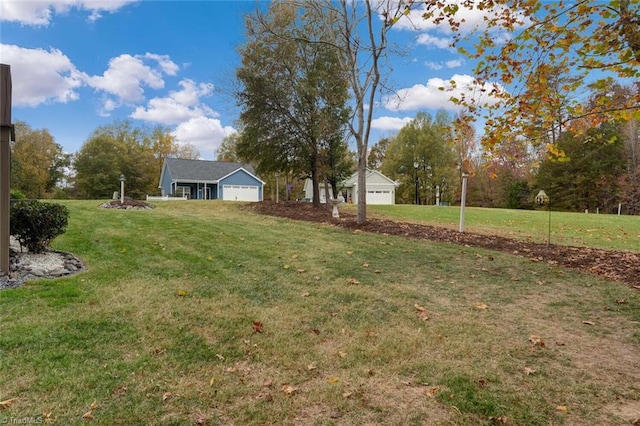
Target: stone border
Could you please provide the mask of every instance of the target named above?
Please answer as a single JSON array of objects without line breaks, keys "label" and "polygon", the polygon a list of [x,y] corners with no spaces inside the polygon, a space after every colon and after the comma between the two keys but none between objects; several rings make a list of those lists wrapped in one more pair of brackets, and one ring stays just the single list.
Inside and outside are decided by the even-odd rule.
[{"label": "stone border", "polygon": [[70,253],[54,250],[49,250],[41,254],[25,253],[17,252],[12,250],[10,254],[10,274],[7,276],[0,277],[0,290],[16,288],[20,287],[27,281],[41,279],[53,279],[71,275],[88,270],[81,259]]}]

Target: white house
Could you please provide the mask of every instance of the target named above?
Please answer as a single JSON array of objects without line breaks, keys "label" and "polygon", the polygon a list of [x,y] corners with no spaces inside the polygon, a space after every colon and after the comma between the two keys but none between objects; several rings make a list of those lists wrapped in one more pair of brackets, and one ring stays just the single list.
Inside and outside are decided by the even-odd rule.
[{"label": "white house", "polygon": [[[376,204],[395,204],[395,190],[400,184],[390,179],[378,171],[367,169],[366,182],[366,189],[367,193],[366,200],[367,204],[375,205]],[[358,190],[358,174],[357,172],[339,185],[340,194],[344,197],[345,201],[357,204]],[[313,199],[313,191],[311,179],[306,179],[304,187],[305,198],[309,200]],[[324,183],[320,182],[320,203],[326,203],[325,194]],[[331,189],[329,191],[331,195]]]}]

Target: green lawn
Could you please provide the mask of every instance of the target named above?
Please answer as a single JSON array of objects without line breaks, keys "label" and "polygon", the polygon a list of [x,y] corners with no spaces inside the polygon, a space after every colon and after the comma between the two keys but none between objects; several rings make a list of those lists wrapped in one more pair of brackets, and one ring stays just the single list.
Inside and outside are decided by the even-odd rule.
[{"label": "green lawn", "polygon": [[[89,271],[68,278],[30,282],[20,289],[0,291],[0,421],[33,417],[64,425],[75,424],[287,424],[440,424],[444,425],[511,424],[628,424],[640,415],[640,292],[622,284],[501,253],[465,247],[349,231],[336,227],[256,215],[233,203],[196,201],[159,203],[153,211],[98,210],[99,201],[67,201],[71,216],[67,233],[55,240],[54,248],[76,254],[86,262]],[[400,207],[390,213],[371,208],[371,213],[397,215]],[[513,212],[515,222],[521,213],[528,218],[536,212]],[[473,228],[474,212],[468,211],[469,229]],[[638,230],[636,222],[629,221],[631,233]],[[415,207],[415,214],[432,211]]]},{"label": "green lawn", "polygon": [[[551,211],[551,243],[555,244],[640,252],[640,216],[600,214],[571,213]],[[549,211],[541,211],[475,208],[465,208],[465,231],[483,234],[498,235],[510,238],[514,238],[546,243],[549,232]],[[377,205],[366,208],[369,215],[446,227],[459,230],[460,207],[448,207],[405,205]],[[356,206],[351,205],[344,207],[348,211],[356,213]]]}]

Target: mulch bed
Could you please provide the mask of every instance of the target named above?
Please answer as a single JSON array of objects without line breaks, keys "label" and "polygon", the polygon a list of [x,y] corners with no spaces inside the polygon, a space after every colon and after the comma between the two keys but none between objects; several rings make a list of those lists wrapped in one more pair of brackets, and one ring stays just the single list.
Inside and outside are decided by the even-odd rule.
[{"label": "mulch bed", "polygon": [[542,244],[494,236],[483,235],[466,232],[462,233],[446,228],[374,218],[368,218],[366,223],[357,225],[356,216],[342,211],[339,219],[334,219],[326,208],[314,208],[311,203],[289,202],[276,203],[266,201],[249,204],[247,207],[260,214],[282,217],[293,219],[331,224],[354,230],[455,244],[472,247],[479,247],[508,253],[521,256],[537,262],[545,262],[569,268],[573,268],[621,282],[640,290],[640,253],[605,250],[592,248]]}]

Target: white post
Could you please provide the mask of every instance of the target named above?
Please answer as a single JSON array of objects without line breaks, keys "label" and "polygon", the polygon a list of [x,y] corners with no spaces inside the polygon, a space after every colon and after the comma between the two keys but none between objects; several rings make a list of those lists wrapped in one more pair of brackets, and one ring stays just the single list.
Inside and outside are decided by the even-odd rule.
[{"label": "white post", "polygon": [[436,185],[436,201],[435,205],[438,206],[439,206],[440,202],[440,186],[438,185]]},{"label": "white post", "polygon": [[621,203],[619,203],[618,208],[618,213],[616,214],[620,215],[621,213]]},{"label": "white post", "polygon": [[124,204],[124,176],[121,176],[121,188],[120,192],[121,196],[121,204]]},{"label": "white post", "polygon": [[462,178],[462,185],[461,202],[460,215],[459,232],[462,233],[464,232],[464,227],[465,205],[466,201],[467,181],[468,175],[465,173],[463,173]]},{"label": "white post", "polygon": [[276,181],[276,203],[279,203],[279,172],[277,172],[275,173]]}]

